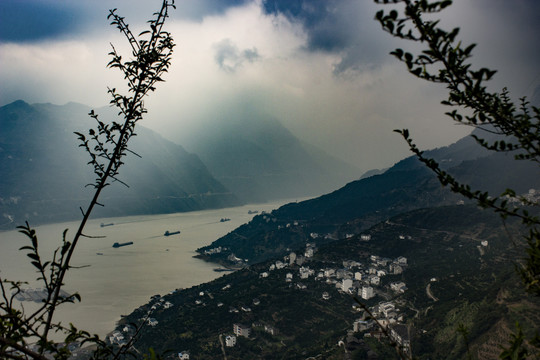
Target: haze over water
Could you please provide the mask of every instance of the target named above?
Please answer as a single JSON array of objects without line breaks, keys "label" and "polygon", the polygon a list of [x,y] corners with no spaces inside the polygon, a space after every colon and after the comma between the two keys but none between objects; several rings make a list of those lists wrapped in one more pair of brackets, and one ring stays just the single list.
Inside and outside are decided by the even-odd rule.
[{"label": "haze over water", "polygon": [[[186,288],[213,280],[225,273],[212,271],[219,266],[193,258],[196,249],[208,244],[250,220],[255,214],[248,214],[249,210],[265,211],[269,212],[290,201],[283,201],[223,209],[161,215],[125,217],[93,220],[88,223],[84,234],[95,236],[105,236],[105,238],[82,239],[76,250],[72,265],[85,267],[68,271],[65,289],[69,294],[76,291],[82,296],[82,303],[63,305],[58,313],[57,321],[61,321],[66,326],[71,322],[81,329],[103,336],[112,330],[122,314],[127,314],[147,302],[153,294],[163,295],[178,288]],[[0,274],[4,279],[29,281],[31,287],[43,287],[35,281],[37,274],[26,256],[26,251],[17,251],[20,247],[29,244],[29,239],[16,231],[0,232]],[[40,226],[36,228],[39,241],[39,247],[43,261],[51,259],[53,250],[60,245],[63,229],[68,229],[68,240],[75,234],[78,221]],[[133,241],[133,245],[116,248],[111,247],[114,242],[122,243]],[[23,302],[24,307],[29,311],[39,304],[31,302]],[[165,237],[166,230],[172,232],[180,230],[181,234]],[[220,222],[220,218],[230,218],[230,221]],[[101,227],[101,223],[115,225]]]}]

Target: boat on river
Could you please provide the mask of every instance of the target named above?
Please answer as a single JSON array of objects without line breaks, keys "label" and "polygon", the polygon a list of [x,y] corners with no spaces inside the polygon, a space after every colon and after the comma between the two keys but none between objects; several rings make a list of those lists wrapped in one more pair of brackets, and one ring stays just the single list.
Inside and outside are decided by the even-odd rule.
[{"label": "boat on river", "polygon": [[112,246],[113,248],[117,248],[125,246],[131,245],[134,243],[131,241],[129,242],[121,243],[115,242]]}]

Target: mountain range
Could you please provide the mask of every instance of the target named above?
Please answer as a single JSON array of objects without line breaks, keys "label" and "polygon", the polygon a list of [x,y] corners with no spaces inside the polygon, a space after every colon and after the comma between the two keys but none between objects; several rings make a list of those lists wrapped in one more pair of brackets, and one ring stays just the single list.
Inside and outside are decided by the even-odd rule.
[{"label": "mountain range", "polygon": [[[415,157],[411,156],[397,163],[383,173],[351,182],[339,189],[325,195],[305,201],[287,204],[269,214],[261,214],[248,223],[240,227],[209,245],[198,249],[200,257],[231,266],[243,266],[236,260],[230,261],[229,259],[244,259],[250,264],[285,255],[289,250],[302,246],[307,240],[322,244],[344,237],[348,234],[357,234],[392,216],[416,209],[449,205],[464,202],[462,197],[441,186],[434,173],[429,170]],[[515,161],[511,154],[489,152],[478,145],[472,137],[468,136],[449,146],[425,152],[425,156],[433,158],[459,181],[471,185],[472,189],[481,189],[497,195],[503,192],[509,184],[518,193],[524,193],[531,189],[539,189],[540,170],[530,161]],[[228,249],[219,253],[213,252],[208,256],[208,251],[219,247]],[[312,234],[326,234],[326,236],[313,238]],[[477,130],[475,134],[486,137]]]},{"label": "mountain range", "polygon": [[[83,132],[95,126],[88,114],[91,108],[83,105],[72,103],[62,106],[47,104],[29,105],[21,100],[0,108],[0,171],[3,175],[0,181],[0,207],[3,228],[10,228],[27,220],[32,224],[77,219],[80,213],[79,207],[84,207],[89,201],[92,191],[86,184],[93,183],[95,176],[87,163],[91,159],[79,145],[75,131]],[[178,212],[239,205],[239,199],[211,175],[206,167],[196,155],[188,153],[182,147],[167,140],[151,130],[140,126],[132,139],[130,150],[140,155],[141,159],[129,153],[121,170],[120,177],[130,188],[115,182],[105,189],[99,201],[106,206],[97,208],[94,215],[99,217]]]},{"label": "mountain range", "polygon": [[[130,188],[117,183],[105,189],[99,200],[106,206],[94,211],[94,217],[105,217],[178,212],[235,206],[241,204],[296,197],[316,196],[329,191],[359,176],[358,170],[328,155],[323,151],[300,141],[275,119],[258,117],[248,120],[234,119],[219,128],[211,127],[193,134],[190,145],[194,153],[186,151],[184,147],[168,140],[144,126],[137,125],[137,135],[131,139],[130,150],[142,157],[128,153],[119,176]],[[29,104],[21,100],[0,108],[0,171],[4,175],[0,181],[0,229],[9,229],[27,220],[34,224],[78,219],[80,207],[84,207],[91,195],[91,188],[83,186],[95,180],[88,162],[90,158],[78,144],[74,131],[83,132],[95,125],[88,115],[90,107],[72,102],[62,106],[47,104]],[[106,107],[95,110],[103,122],[115,117],[114,109]]]}]

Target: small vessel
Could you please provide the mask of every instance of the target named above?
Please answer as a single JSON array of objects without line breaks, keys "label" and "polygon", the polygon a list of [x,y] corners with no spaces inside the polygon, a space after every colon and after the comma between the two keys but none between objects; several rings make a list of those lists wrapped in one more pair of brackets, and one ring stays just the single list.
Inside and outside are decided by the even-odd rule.
[{"label": "small vessel", "polygon": [[103,253],[99,252],[97,252],[96,255],[103,255]]},{"label": "small vessel", "polygon": [[180,231],[169,232],[168,229],[164,234],[164,236],[169,236],[173,235],[180,234]]},{"label": "small vessel", "polygon": [[134,243],[131,241],[129,242],[121,243],[115,242],[112,246],[113,248],[117,248],[125,246],[131,245]]},{"label": "small vessel", "polygon": [[254,210],[250,210],[249,209],[248,214],[256,214],[260,211]]},{"label": "small vessel", "polygon": [[220,222],[226,222],[232,220],[229,218],[222,218],[221,217]]},{"label": "small vessel", "polygon": [[112,226],[115,224],[113,223],[101,223],[100,226],[103,227]]}]

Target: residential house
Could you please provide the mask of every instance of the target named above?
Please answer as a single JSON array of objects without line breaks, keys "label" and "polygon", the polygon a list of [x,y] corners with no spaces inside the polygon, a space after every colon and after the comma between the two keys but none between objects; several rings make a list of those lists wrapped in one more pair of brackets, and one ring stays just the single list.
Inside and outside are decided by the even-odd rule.
[{"label": "residential house", "polygon": [[394,324],[390,329],[390,336],[406,353],[410,353],[410,332],[408,326],[401,324]]},{"label": "residential house", "polygon": [[292,252],[291,252],[289,256],[289,265],[293,265],[295,262],[297,257],[296,253]]},{"label": "residential house", "polygon": [[406,284],[403,282],[393,282],[395,283],[391,283],[390,286],[391,290],[392,290],[397,293],[404,293],[407,289]]},{"label": "residential house", "polygon": [[314,270],[311,269],[307,267],[301,267],[299,270],[301,280],[302,279],[306,279],[310,277],[308,276],[314,275]]},{"label": "residential house", "polygon": [[406,258],[402,256],[401,256],[396,259],[396,261],[401,265],[407,265],[407,258]]},{"label": "residential house", "polygon": [[369,278],[369,282],[374,285],[380,285],[380,277],[375,275],[370,275]]},{"label": "residential house", "polygon": [[369,286],[363,286],[361,290],[359,292],[361,293],[359,294],[364,300],[368,300],[374,297],[374,291],[373,287]]},{"label": "residential house", "polygon": [[296,286],[297,288],[303,290],[303,289],[307,289],[307,286],[305,284],[301,283],[297,283]]},{"label": "residential house", "polygon": [[237,336],[242,336],[248,338],[251,334],[251,329],[250,327],[239,323],[235,323],[234,325],[233,323],[233,333]]},{"label": "residential house", "polygon": [[234,347],[236,345],[237,339],[235,335],[227,335],[225,338],[225,345],[228,347]]},{"label": "residential house", "polygon": [[166,309],[171,308],[173,305],[171,302],[167,301],[163,306],[165,310]]},{"label": "residential house", "polygon": [[335,276],[335,269],[327,269],[324,271],[324,275],[327,277],[330,277]]},{"label": "residential house", "polygon": [[397,263],[394,262],[389,265],[389,270],[391,274],[397,275],[403,273],[403,269],[402,266]]},{"label": "residential house", "polygon": [[341,287],[342,291],[347,292],[348,292],[351,287],[352,289],[353,281],[352,279],[345,279],[342,281],[342,285]]},{"label": "residential house", "polygon": [[360,319],[357,319],[353,324],[353,331],[356,332],[360,332],[365,331],[373,327],[373,321],[368,321]]},{"label": "residential house", "polygon": [[178,354],[178,359],[183,360],[189,360],[190,358],[189,352],[187,351],[183,351],[179,353]]},{"label": "residential house", "polygon": [[275,336],[276,335],[280,332],[277,329],[270,325],[265,325],[264,328],[265,331],[270,334]]}]

